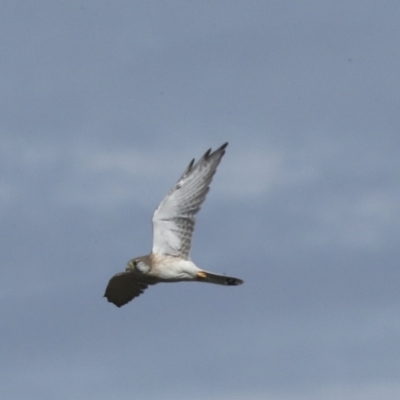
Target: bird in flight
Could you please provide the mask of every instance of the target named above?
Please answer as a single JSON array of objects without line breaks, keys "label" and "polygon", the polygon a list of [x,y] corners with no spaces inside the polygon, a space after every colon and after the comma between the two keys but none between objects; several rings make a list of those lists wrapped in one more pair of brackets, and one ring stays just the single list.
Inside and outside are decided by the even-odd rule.
[{"label": "bird in flight", "polygon": [[108,283],[104,297],[119,308],[142,294],[147,287],[162,282],[170,282],[191,281],[211,283],[228,286],[235,286],[243,283],[242,279],[215,274],[199,268],[191,261],[190,256],[191,243],[195,225],[195,217],[204,201],[209,190],[209,186],[228,144],[226,143],[212,153],[210,148],[196,164],[194,158],[177,182],[162,201],[153,215],[153,246],[150,254],[132,259],[127,264],[125,272],[119,273],[113,276]]}]

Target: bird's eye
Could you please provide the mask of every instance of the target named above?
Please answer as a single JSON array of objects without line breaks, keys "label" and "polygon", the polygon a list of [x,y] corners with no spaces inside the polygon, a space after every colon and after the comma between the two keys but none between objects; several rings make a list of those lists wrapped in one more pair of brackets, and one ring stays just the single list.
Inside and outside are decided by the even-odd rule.
[{"label": "bird's eye", "polygon": [[126,267],[126,271],[132,271],[132,270],[136,269],[137,265],[137,261],[135,260],[131,260],[127,263]]}]

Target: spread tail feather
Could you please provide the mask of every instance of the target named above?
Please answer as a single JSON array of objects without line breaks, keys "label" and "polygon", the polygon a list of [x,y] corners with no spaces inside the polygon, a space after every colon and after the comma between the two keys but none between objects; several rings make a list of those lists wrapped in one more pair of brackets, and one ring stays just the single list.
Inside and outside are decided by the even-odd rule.
[{"label": "spread tail feather", "polygon": [[201,281],[211,283],[228,286],[234,286],[239,285],[243,283],[243,280],[234,277],[230,277],[216,274],[205,271],[200,271],[197,276],[199,281]]}]

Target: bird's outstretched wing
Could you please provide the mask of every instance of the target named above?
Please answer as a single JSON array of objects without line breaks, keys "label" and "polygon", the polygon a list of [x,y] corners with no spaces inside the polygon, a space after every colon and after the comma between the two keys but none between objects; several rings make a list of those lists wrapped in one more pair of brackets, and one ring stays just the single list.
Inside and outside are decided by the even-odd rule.
[{"label": "bird's outstretched wing", "polygon": [[126,304],[136,297],[143,293],[145,289],[147,289],[148,285],[154,284],[157,282],[149,280],[143,280],[143,277],[138,277],[136,273],[132,272],[123,272],[115,275],[111,278],[107,286],[104,296],[110,302],[114,304],[118,307],[120,307]]},{"label": "bird's outstretched wing", "polygon": [[209,149],[198,162],[194,165],[194,158],[190,163],[181,177],[160,204],[153,215],[153,245],[152,252],[156,254],[162,254],[176,256],[180,257],[184,259],[189,259],[192,235],[194,230],[195,222],[195,215],[200,209],[201,205],[204,201],[209,190],[209,186],[228,144],[227,142],[213,152]]}]

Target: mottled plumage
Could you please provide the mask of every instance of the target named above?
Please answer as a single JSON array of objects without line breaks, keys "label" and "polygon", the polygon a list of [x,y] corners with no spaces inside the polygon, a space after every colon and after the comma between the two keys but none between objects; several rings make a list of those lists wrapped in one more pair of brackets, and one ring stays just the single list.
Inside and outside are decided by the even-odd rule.
[{"label": "mottled plumage", "polygon": [[190,163],[181,177],[162,201],[154,213],[153,218],[153,245],[151,254],[133,259],[128,262],[125,272],[120,273],[111,278],[106,289],[105,296],[109,301],[120,307],[141,294],[150,285],[162,282],[197,281],[233,286],[243,283],[241,279],[214,274],[198,268],[190,259],[191,241],[196,222],[195,217],[206,197],[209,190],[209,186],[228,144],[227,142],[213,153],[210,148],[196,164],[194,158]]}]

